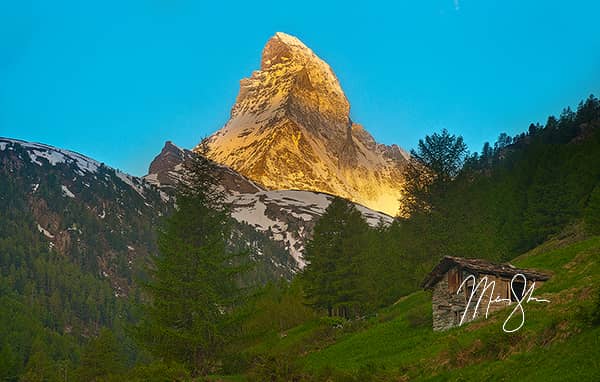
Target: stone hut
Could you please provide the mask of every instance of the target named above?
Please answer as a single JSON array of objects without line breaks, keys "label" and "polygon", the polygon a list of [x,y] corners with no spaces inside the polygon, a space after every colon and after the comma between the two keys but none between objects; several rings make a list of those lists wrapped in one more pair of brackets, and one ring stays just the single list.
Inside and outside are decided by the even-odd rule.
[{"label": "stone hut", "polygon": [[[486,310],[491,313],[519,300],[523,300],[523,294],[529,290],[534,281],[536,288],[550,278],[548,274],[529,269],[519,269],[508,263],[499,264],[480,259],[473,259],[445,256],[423,281],[422,288],[432,290],[433,331],[445,330],[469,321],[486,316]],[[474,289],[473,298],[471,295]]]}]

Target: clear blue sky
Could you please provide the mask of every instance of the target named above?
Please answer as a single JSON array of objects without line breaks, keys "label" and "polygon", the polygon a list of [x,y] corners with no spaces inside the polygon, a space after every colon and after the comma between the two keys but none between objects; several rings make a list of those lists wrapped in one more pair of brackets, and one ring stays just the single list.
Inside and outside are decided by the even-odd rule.
[{"label": "clear blue sky", "polygon": [[429,0],[377,2],[281,1],[208,2],[177,0],[113,1],[4,1],[0,6],[0,136],[37,141],[75,150],[136,175],[144,175],[148,165],[167,139],[188,148],[226,123],[241,80],[259,67],[261,50],[270,36],[280,30],[297,36],[333,67],[352,105],[352,118],[366,127],[378,141],[414,148],[419,138],[442,128],[463,135],[472,151],[479,151],[484,141],[494,141],[500,132],[514,134],[527,129],[529,122],[544,122],[548,114],[556,114],[592,93],[600,95],[600,0],[539,1]]}]

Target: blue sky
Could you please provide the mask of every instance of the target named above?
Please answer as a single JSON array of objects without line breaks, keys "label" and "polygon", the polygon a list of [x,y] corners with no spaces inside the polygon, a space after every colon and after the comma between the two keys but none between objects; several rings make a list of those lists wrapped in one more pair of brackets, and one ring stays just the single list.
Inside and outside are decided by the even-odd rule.
[{"label": "blue sky", "polygon": [[143,175],[166,139],[188,148],[226,123],[238,90],[239,80],[259,67],[261,49],[276,30],[296,35],[333,67],[350,102],[352,119],[364,125],[380,142],[413,148],[421,137],[444,128],[463,136],[472,151],[478,151],[486,140],[493,142],[501,131],[513,134],[526,130],[530,122],[544,122],[549,114],[558,114],[565,105],[573,107],[590,93],[600,95],[600,34],[598,27],[600,0],[526,1],[449,0],[370,2],[283,1],[275,2],[209,2],[175,0],[117,1],[18,1],[0,3],[0,135],[51,144],[80,152],[136,175]]}]

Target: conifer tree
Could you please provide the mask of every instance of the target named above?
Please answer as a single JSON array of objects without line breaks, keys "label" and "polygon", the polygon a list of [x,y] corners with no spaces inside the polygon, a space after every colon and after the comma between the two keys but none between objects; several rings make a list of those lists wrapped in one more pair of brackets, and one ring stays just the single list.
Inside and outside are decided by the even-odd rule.
[{"label": "conifer tree", "polygon": [[118,344],[112,332],[108,329],[104,328],[97,337],[91,340],[84,349],[81,358],[80,367],[77,373],[80,381],[98,381],[115,380],[115,376],[123,372],[125,367],[122,361],[122,355],[119,350]]},{"label": "conifer tree", "polygon": [[305,252],[305,259],[309,262],[302,274],[304,289],[310,305],[317,309],[323,309],[327,311],[329,316],[338,315],[347,318],[356,314],[363,308],[366,294],[363,287],[363,278],[362,255],[365,248],[364,241],[369,228],[363,217],[353,204],[343,199],[335,197],[315,226],[313,237],[308,243]]},{"label": "conifer tree", "polygon": [[230,216],[224,193],[220,187],[215,164],[203,155],[198,155],[185,164],[185,176],[178,186],[175,212],[167,220],[158,237],[159,255],[155,257],[150,271],[150,280],[143,286],[150,300],[144,307],[144,317],[138,328],[138,335],[147,349],[162,360],[179,362],[189,367],[194,375],[203,375],[210,371],[217,355],[226,340],[226,333],[237,293],[235,278],[238,269],[232,265],[234,255],[229,253],[226,247],[230,234]]},{"label": "conifer tree", "polygon": [[430,211],[435,205],[440,196],[445,192],[451,180],[459,174],[467,154],[467,147],[462,137],[449,134],[444,128],[441,133],[435,133],[430,136],[426,135],[424,139],[419,140],[418,150],[411,150],[411,157],[405,171],[405,187],[401,204],[400,216],[407,217],[416,212]]}]

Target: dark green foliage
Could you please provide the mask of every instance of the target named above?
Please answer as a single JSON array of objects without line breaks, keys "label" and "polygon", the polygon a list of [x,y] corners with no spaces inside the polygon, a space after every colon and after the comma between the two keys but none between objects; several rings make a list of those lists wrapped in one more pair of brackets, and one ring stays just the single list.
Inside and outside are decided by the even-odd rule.
[{"label": "dark green foliage", "polygon": [[251,312],[244,321],[243,328],[245,333],[250,336],[261,336],[271,332],[280,333],[315,317],[312,311],[306,304],[301,286],[297,278],[290,283],[286,281],[282,281],[275,283],[270,283],[257,290],[254,296],[248,301],[247,306]]},{"label": "dark green foliage", "polygon": [[232,265],[235,255],[228,252],[226,242],[230,235],[230,219],[228,209],[224,202],[224,194],[218,187],[218,179],[214,177],[214,163],[199,155],[186,164],[185,177],[178,187],[177,210],[168,218],[159,234],[158,243],[160,254],[154,258],[149,269],[150,280],[143,285],[149,300],[143,307],[142,319],[137,331],[137,335],[146,349],[161,360],[183,363],[196,375],[203,375],[213,369],[218,354],[226,341],[232,322],[232,311],[236,307],[237,287],[235,282],[238,269]]},{"label": "dark green foliage", "polygon": [[[565,109],[559,118],[550,117],[545,126],[531,124],[527,132],[512,138],[502,133],[493,147],[486,143],[481,154],[468,157],[462,169],[441,187],[436,188],[440,192],[424,197],[423,190],[417,190],[412,198],[421,201],[421,208],[412,208],[410,218],[402,219],[397,230],[397,235],[402,238],[394,246],[395,252],[420,258],[422,268],[411,272],[419,280],[443,255],[477,257],[500,261],[506,261],[544,241],[550,236],[583,219],[588,233],[597,233],[600,220],[600,114],[600,101],[591,95],[575,112]],[[436,152],[441,157],[455,157],[456,150],[449,143]],[[420,160],[421,153],[414,153],[427,174],[437,172],[438,166]],[[428,136],[419,146],[419,151],[430,152],[435,150],[425,147],[434,140]],[[409,168],[409,192],[413,191]]]},{"label": "dark green foliage", "polygon": [[312,239],[308,242],[305,252],[305,258],[308,264],[302,274],[304,289],[310,305],[318,309],[327,310],[329,317],[333,314],[348,318],[356,315],[363,311],[367,300],[366,292],[363,283],[365,279],[362,265],[366,259],[368,226],[366,222],[354,205],[346,200],[336,197],[327,208],[324,214],[317,223],[314,230]]},{"label": "dark green foliage", "polygon": [[251,382],[296,382],[307,381],[303,375],[299,366],[291,357],[281,355],[279,356],[266,356],[260,357],[256,360],[252,369],[248,374],[248,380]]},{"label": "dark green foliage", "polygon": [[156,361],[146,365],[140,365],[131,370],[127,375],[127,380],[134,382],[163,382],[167,381],[172,382],[179,382],[192,381],[192,379],[188,372],[183,365],[175,363],[167,363]]},{"label": "dark green foliage", "polygon": [[600,234],[600,184],[597,184],[594,189],[590,195],[586,206],[584,212],[584,219],[586,230],[591,234]]},{"label": "dark green foliage", "polygon": [[114,334],[109,329],[104,329],[100,331],[99,336],[91,340],[83,350],[77,375],[79,380],[84,381],[94,381],[117,380],[114,376],[121,374],[125,368],[123,360],[125,357],[121,353]]},{"label": "dark green foliage", "polygon": [[405,187],[400,216],[409,216],[417,212],[428,211],[436,207],[439,198],[445,193],[449,183],[459,174],[467,153],[467,147],[461,136],[450,135],[444,128],[440,134],[435,133],[419,141],[417,150],[411,150],[411,157],[405,171]]},{"label": "dark green foliage", "polygon": [[591,324],[596,326],[600,326],[600,289],[598,289],[596,293],[596,297],[591,310],[590,319]]}]

